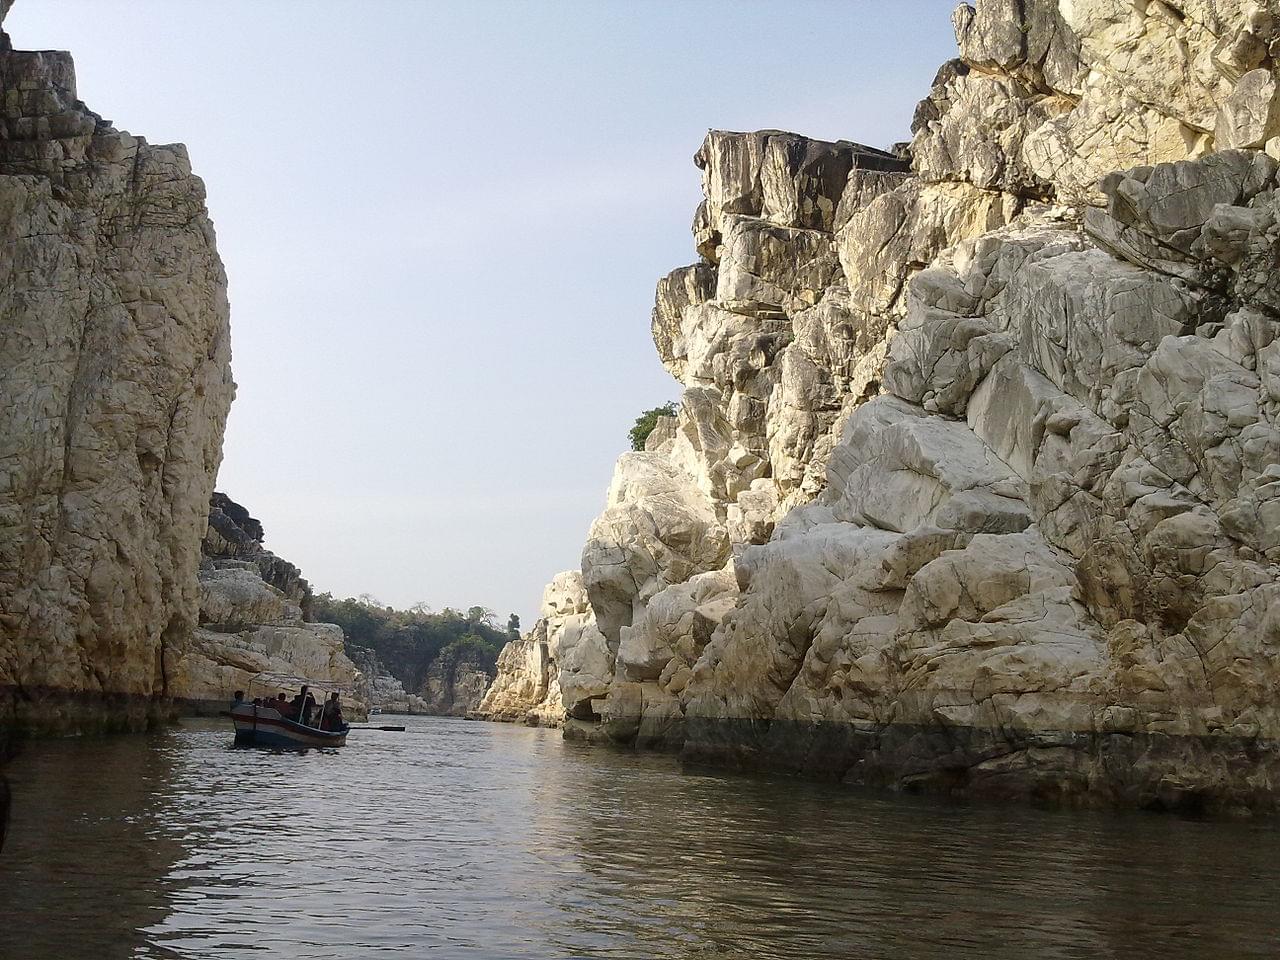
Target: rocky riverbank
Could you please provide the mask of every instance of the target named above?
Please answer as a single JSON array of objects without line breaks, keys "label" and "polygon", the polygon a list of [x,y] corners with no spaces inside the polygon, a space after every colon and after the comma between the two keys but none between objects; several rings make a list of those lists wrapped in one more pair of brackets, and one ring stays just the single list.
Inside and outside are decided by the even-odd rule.
[{"label": "rocky riverbank", "polygon": [[1280,805],[1280,619],[1280,358],[1279,108],[1274,52],[1280,51],[1280,12],[1274,3],[984,0],[953,16],[960,57],[943,66],[914,118],[910,147],[886,151],[775,132],[711,132],[696,155],[705,194],[692,228],[699,261],[660,280],[651,324],[660,359],[685,387],[679,415],[660,423],[643,451],[622,456],[579,570],[558,576],[545,595],[542,623],[504,652],[481,716],[567,724],[567,734],[681,752],[688,757],[903,789],[1055,802],[1200,809],[1274,809]]}]

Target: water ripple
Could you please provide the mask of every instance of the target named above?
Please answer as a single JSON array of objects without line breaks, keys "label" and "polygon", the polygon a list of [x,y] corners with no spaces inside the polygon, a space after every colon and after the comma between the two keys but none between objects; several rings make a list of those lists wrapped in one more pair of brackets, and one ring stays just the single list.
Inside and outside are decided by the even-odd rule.
[{"label": "water ripple", "polygon": [[1273,904],[1280,875],[1280,833],[1272,823],[1206,823],[1151,816],[1104,816],[956,806],[859,794],[828,786],[682,770],[673,759],[565,744],[553,730],[409,718],[405,734],[362,730],[346,749],[297,753],[234,749],[223,725],[196,721],[154,736],[33,744],[9,771],[16,795],[11,845],[0,859],[0,957],[250,958],[269,953],[292,958],[622,958],[626,960],[982,957],[994,959],[1273,957],[1280,955],[1280,913]]}]

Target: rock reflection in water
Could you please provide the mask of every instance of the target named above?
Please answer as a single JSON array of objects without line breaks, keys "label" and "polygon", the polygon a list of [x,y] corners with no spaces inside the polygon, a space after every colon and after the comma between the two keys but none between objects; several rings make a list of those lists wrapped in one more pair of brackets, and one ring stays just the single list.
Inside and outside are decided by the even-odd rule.
[{"label": "rock reflection in water", "polygon": [[0,958],[78,957],[91,947],[101,950],[100,956],[124,956],[147,941],[142,930],[166,915],[166,876],[184,852],[167,825],[165,790],[184,745],[175,737],[163,734],[152,737],[84,738],[28,744],[6,770],[13,796],[12,821],[0,859]]},{"label": "rock reflection in water", "polygon": [[[651,757],[617,754],[608,769],[584,763],[590,774],[578,789],[593,802],[577,805],[578,818],[570,820],[584,868],[595,877],[599,918],[632,916],[626,936],[645,946],[636,955],[681,957],[680,942],[698,956],[915,958],[954,955],[996,958],[1275,957],[1280,951],[1280,913],[1267,903],[1280,877],[1280,835],[1270,823],[1194,822],[1159,816],[1046,813],[1020,808],[947,806],[913,798],[856,793],[840,787],[689,771],[656,789]],[[648,911],[628,911],[628,903],[660,905],[661,923]]]},{"label": "rock reflection in water", "polygon": [[1011,958],[1274,957],[1280,950],[1280,918],[1272,905],[1280,871],[1280,834],[1272,823],[1189,822],[1168,817],[1046,813],[1010,808],[948,807],[929,801],[856,794],[838,787],[682,770],[673,759],[563,743],[555,731],[409,717],[405,734],[363,732],[344,750],[295,754],[230,749],[228,730],[204,721],[158,736],[31,745],[10,770],[17,796],[11,845],[0,857],[0,957],[113,956],[250,957],[266,949],[287,957],[630,958]]}]

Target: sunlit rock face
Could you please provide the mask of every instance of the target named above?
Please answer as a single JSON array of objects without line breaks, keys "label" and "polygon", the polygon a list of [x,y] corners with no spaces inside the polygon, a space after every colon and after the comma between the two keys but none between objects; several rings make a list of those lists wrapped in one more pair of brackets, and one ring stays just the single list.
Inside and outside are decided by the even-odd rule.
[{"label": "sunlit rock face", "polygon": [[[689,757],[902,789],[1043,801],[1218,809],[1280,807],[1280,280],[1280,117],[1276,86],[1280,6],[1274,3],[991,0],[958,7],[953,18],[959,49],[915,113],[910,150],[889,153],[784,134],[712,132],[696,156],[705,194],[693,226],[699,261],[660,280],[651,323],[661,361],[685,387],[679,415],[658,424],[643,454],[625,454],[582,558],[587,604],[603,642],[560,710],[572,735],[681,751]],[[491,692],[511,689],[513,651]],[[543,676],[557,673],[558,655],[543,649]],[[546,714],[549,685],[528,684]]]},{"label": "sunlit rock face", "polygon": [[[531,725],[559,725],[568,712],[591,716],[592,700],[606,695],[613,672],[613,653],[596,626],[580,571],[568,571],[557,575],[544,590],[540,618],[528,635],[508,643],[497,657],[497,676],[472,714],[477,718],[527,723]],[[562,695],[562,682],[567,687]]]},{"label": "sunlit rock face", "polygon": [[343,630],[336,625],[310,622],[311,589],[298,568],[263,548],[264,526],[225,494],[215,493],[211,501],[198,578],[200,593],[199,625],[168,678],[168,692],[183,708],[200,712],[221,711],[238,689],[250,699],[285,692],[292,696],[304,682],[323,693],[340,692],[348,716],[362,716],[375,689],[376,679],[363,680],[353,662],[345,655]]},{"label": "sunlit rock face", "polygon": [[118,130],[79,102],[71,56],[62,52],[14,52],[5,36],[0,48],[0,466],[0,717],[39,728],[69,729],[82,724],[141,725],[157,699],[165,697],[192,638],[200,606],[200,547],[232,395],[226,282],[204,201],[204,190],[181,145],[158,146]]}]

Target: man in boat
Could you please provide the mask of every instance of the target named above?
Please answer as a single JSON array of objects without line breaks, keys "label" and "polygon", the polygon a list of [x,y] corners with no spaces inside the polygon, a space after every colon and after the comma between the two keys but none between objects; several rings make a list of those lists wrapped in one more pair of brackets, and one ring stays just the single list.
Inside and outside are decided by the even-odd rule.
[{"label": "man in boat", "polygon": [[289,718],[306,726],[311,726],[311,716],[315,706],[315,700],[309,693],[309,685],[303,685],[298,695],[294,697],[289,706],[290,711]]},{"label": "man in boat", "polygon": [[244,703],[245,699],[244,691],[238,690],[234,692],[231,707],[233,710]]},{"label": "man in boat", "polygon": [[323,707],[321,717],[321,729],[327,731],[340,731],[345,728],[338,692],[333,692]]}]

